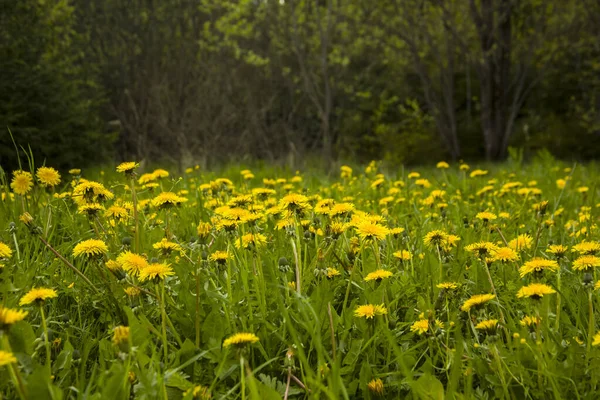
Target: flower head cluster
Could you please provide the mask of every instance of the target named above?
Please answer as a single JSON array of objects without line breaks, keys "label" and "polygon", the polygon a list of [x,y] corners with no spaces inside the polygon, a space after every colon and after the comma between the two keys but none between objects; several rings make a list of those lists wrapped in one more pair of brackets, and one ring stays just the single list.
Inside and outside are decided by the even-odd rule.
[{"label": "flower head cluster", "polygon": [[367,319],[373,319],[377,315],[387,315],[387,310],[383,304],[378,305],[366,304],[368,305],[363,305],[356,308],[354,312],[354,316],[361,318],[363,317]]}]

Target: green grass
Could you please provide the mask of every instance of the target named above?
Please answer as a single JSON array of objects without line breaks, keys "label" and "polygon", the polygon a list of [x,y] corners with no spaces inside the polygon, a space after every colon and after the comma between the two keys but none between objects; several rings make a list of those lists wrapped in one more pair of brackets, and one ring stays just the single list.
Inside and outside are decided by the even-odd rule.
[{"label": "green grass", "polygon": [[[190,399],[189,389],[200,385],[215,398],[238,399],[375,399],[380,395],[367,384],[382,381],[384,398],[594,398],[598,387],[600,352],[593,344],[599,318],[595,269],[584,272],[573,270],[573,261],[581,256],[571,248],[582,241],[598,242],[598,166],[564,165],[548,158],[525,165],[515,162],[484,167],[489,173],[474,178],[454,164],[448,169],[423,168],[405,169],[354,168],[351,178],[311,171],[298,175],[283,168],[255,167],[253,179],[243,179],[240,166],[229,166],[217,172],[194,170],[156,180],[156,188],[135,184],[139,231],[134,217],[130,179],[112,169],[82,176],[102,183],[115,197],[100,203],[104,208],[91,217],[81,210],[85,199],[76,193],[82,177],[63,174],[61,184],[50,190],[37,183],[24,197],[11,192],[12,174],[0,174],[0,241],[11,249],[11,255],[0,261],[0,305],[29,312],[23,321],[0,327],[0,350],[11,352],[18,361],[0,367],[0,392],[6,398],[49,399]],[[148,262],[169,265],[174,275],[143,281],[138,273],[106,267],[126,250],[142,254]],[[488,261],[465,249],[469,244],[484,241],[503,248],[520,234],[532,239],[526,248],[517,249],[518,262]],[[555,259],[547,250],[552,243],[569,247],[557,270],[519,276],[519,267],[535,257]],[[361,223],[371,220],[386,228],[403,228],[403,232],[372,240],[360,238]],[[109,249],[98,257],[73,256],[75,245],[89,239],[101,239]],[[40,304],[18,305],[21,298],[33,287],[53,288],[59,295]],[[557,291],[538,300],[517,298],[520,288],[533,282],[545,283]],[[318,211],[321,198],[353,204],[356,211],[334,217]],[[435,229],[460,237],[455,245],[426,246],[424,236]],[[260,341],[239,348],[222,346],[225,339],[239,332],[254,333]],[[496,293],[497,298],[465,313],[460,306],[474,294]],[[388,313],[368,319],[355,316],[356,308],[365,304],[383,305]],[[172,192],[188,200],[177,206],[160,207],[152,201],[162,192]],[[264,235],[267,243],[245,248],[239,242],[245,234]],[[152,246],[165,237],[182,248],[167,254]],[[281,179],[264,198],[252,194],[252,189],[265,187],[264,179]],[[367,274],[381,268],[394,274],[380,282],[363,280]],[[119,344],[112,343],[116,326],[129,326],[129,338]],[[122,220],[109,217],[104,212],[117,203],[128,211]],[[222,266],[209,258],[216,251],[227,251],[230,258]],[[301,194],[299,205],[281,209],[291,192]],[[483,320],[499,320],[496,328],[489,331],[474,329]],[[527,328],[519,324],[524,316],[539,316],[541,323]],[[476,217],[483,210],[498,217],[489,223]],[[456,282],[456,290],[442,290],[435,286],[443,282]],[[244,204],[236,210],[222,208],[234,198]],[[26,211],[35,219],[28,227],[18,219]],[[406,249],[413,256],[402,262],[393,253]],[[223,221],[240,218],[229,233],[223,227]],[[425,319],[427,328],[421,333],[410,327]],[[124,290],[133,286],[142,290],[138,296],[128,296]],[[332,234],[334,223],[343,224],[344,233]],[[198,232],[199,223],[210,223],[208,233]],[[542,213],[533,209],[543,201],[549,202]],[[230,178],[232,185],[215,183],[218,178]],[[568,178],[565,188],[558,188],[556,180]],[[420,178],[408,178],[411,171],[420,172]],[[248,204],[239,196],[252,195]],[[147,171],[138,170],[136,180]]]}]

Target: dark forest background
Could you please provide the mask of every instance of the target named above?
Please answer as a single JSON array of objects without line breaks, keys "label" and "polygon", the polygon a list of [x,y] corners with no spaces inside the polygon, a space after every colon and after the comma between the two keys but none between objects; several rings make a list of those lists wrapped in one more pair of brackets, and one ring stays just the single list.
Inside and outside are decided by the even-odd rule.
[{"label": "dark forest background", "polygon": [[16,156],[8,128],[19,145],[30,147],[38,163],[45,159],[51,166],[72,167],[110,160],[153,160],[186,166],[197,163],[204,166],[235,159],[296,160],[317,154],[326,162],[340,158],[361,161],[383,159],[398,163],[423,163],[441,160],[472,159],[502,160],[510,147],[522,148],[528,154],[544,148],[561,158],[588,159],[598,157],[600,148],[600,1],[591,0],[0,0],[0,165],[13,169]]}]

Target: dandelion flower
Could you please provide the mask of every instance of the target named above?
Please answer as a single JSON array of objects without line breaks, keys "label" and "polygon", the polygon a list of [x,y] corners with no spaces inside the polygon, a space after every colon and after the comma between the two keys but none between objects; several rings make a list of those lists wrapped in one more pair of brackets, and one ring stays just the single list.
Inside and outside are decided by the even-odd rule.
[{"label": "dandelion flower", "polygon": [[444,290],[454,290],[458,288],[458,286],[456,283],[452,282],[444,282],[436,285],[436,288]]},{"label": "dandelion flower", "polygon": [[135,169],[139,166],[139,163],[133,162],[125,162],[120,164],[119,164],[116,169],[117,172],[122,173],[129,174],[133,173]]},{"label": "dandelion flower", "polygon": [[152,200],[152,205],[160,209],[178,206],[183,202],[187,201],[187,198],[181,197],[174,193],[170,192],[163,192],[158,195]]},{"label": "dandelion flower", "polygon": [[475,327],[475,329],[485,331],[489,333],[490,333],[496,330],[498,324],[498,320],[496,319],[492,319],[488,320],[485,320],[478,323]]},{"label": "dandelion flower", "polygon": [[20,299],[19,305],[23,306],[35,302],[39,303],[51,298],[55,298],[59,295],[57,293],[54,289],[44,288],[33,288]]},{"label": "dandelion flower", "polygon": [[373,280],[379,282],[382,280],[390,277],[394,274],[390,271],[382,269],[380,269],[375,271],[368,274],[364,279],[366,282],[373,281]]},{"label": "dandelion flower", "polygon": [[521,234],[516,238],[510,241],[509,240],[508,246],[514,250],[519,251],[527,250],[530,249],[533,241],[532,237],[526,234]]},{"label": "dandelion flower", "polygon": [[479,212],[475,217],[485,222],[491,221],[497,219],[497,216],[494,214],[490,212]]},{"label": "dandelion flower", "polygon": [[465,246],[465,250],[473,253],[479,257],[482,257],[495,251],[498,250],[498,246],[490,242],[476,242]]},{"label": "dandelion flower", "polygon": [[187,396],[191,395],[191,399],[209,400],[213,397],[210,393],[209,388],[206,387],[201,385],[197,385],[195,386],[190,388],[186,391],[184,393],[184,398]]},{"label": "dandelion flower", "polygon": [[582,241],[582,242],[573,246],[573,250],[583,255],[592,255],[599,251],[600,251],[600,243],[596,242]]},{"label": "dandelion flower", "polygon": [[421,335],[425,333],[429,330],[429,320],[427,319],[422,319],[420,320],[415,322],[411,325],[410,330],[410,331],[418,334]]},{"label": "dandelion flower", "polygon": [[368,304],[360,306],[355,309],[354,314],[357,317],[363,317],[367,319],[373,319],[377,315],[383,315],[387,314],[387,310],[383,304],[377,305]]},{"label": "dandelion flower", "polygon": [[59,172],[53,168],[49,167],[40,167],[37,171],[36,175],[40,183],[47,188],[51,188],[56,186],[60,184],[61,178]]},{"label": "dandelion flower", "polygon": [[449,164],[448,163],[444,161],[441,161],[436,164],[436,168],[441,169],[447,169],[449,168]]},{"label": "dandelion flower", "polygon": [[523,277],[533,272],[540,273],[546,270],[554,272],[559,269],[559,265],[555,260],[551,260],[537,257],[524,263],[524,264],[519,270],[520,276]]},{"label": "dandelion flower", "polygon": [[565,255],[568,250],[568,247],[559,244],[559,245],[549,245],[546,251],[549,253],[554,254],[554,255],[557,259],[561,258]]},{"label": "dandelion flower", "polygon": [[252,344],[258,342],[259,338],[255,334],[251,333],[245,333],[237,333],[226,338],[223,343],[223,347],[229,347],[233,345],[237,347],[242,347],[248,344]]},{"label": "dandelion flower", "polygon": [[131,286],[124,289],[124,292],[128,295],[126,296],[133,297],[138,296],[141,292],[141,290],[136,287]]},{"label": "dandelion flower", "polygon": [[17,360],[13,353],[7,351],[1,350],[0,351],[0,367],[12,364],[17,362]]},{"label": "dandelion flower", "polygon": [[25,195],[32,189],[33,185],[33,179],[31,173],[21,170],[13,172],[13,178],[11,182],[10,186],[15,194],[21,195]]},{"label": "dandelion flower", "polygon": [[383,396],[384,392],[384,385],[382,380],[378,378],[376,379],[372,379],[367,385],[368,389],[373,393],[378,396]]},{"label": "dandelion flower", "polygon": [[20,310],[7,308],[0,305],[0,330],[24,319],[28,315],[27,311]]},{"label": "dandelion flower", "polygon": [[492,261],[498,261],[506,263],[507,262],[515,262],[519,260],[519,256],[514,250],[509,247],[501,247],[491,252],[491,256]]},{"label": "dandelion flower", "polygon": [[389,229],[384,226],[378,224],[370,221],[364,221],[359,223],[356,227],[358,236],[362,239],[366,241],[379,240],[384,240],[389,232]]},{"label": "dandelion flower", "polygon": [[127,326],[118,326],[113,329],[113,333],[112,340],[113,344],[117,346],[121,345],[123,343],[128,343],[130,335],[130,328]]},{"label": "dandelion flower", "polygon": [[148,266],[148,262],[146,258],[138,254],[127,251],[122,253],[117,257],[116,261],[121,267],[124,271],[129,272],[135,275]]},{"label": "dandelion flower", "polygon": [[592,346],[596,346],[600,345],[600,331],[593,336]]},{"label": "dandelion flower", "polygon": [[328,214],[331,217],[339,217],[346,216],[350,214],[355,210],[355,206],[351,203],[337,203],[339,204],[334,204],[329,211]]},{"label": "dandelion flower", "polygon": [[479,295],[474,295],[463,303],[461,307],[461,311],[467,312],[474,308],[480,307],[489,301],[494,299],[497,297],[492,294],[477,294]]},{"label": "dandelion flower", "polygon": [[82,256],[86,256],[90,258],[97,257],[107,254],[108,248],[106,244],[102,240],[94,239],[88,239],[90,240],[85,240],[76,245],[73,251],[73,256],[76,257]]},{"label": "dandelion flower", "polygon": [[11,257],[12,255],[12,251],[9,246],[4,243],[0,242],[0,259],[7,259]]},{"label": "dandelion flower", "polygon": [[600,257],[592,255],[582,255],[573,261],[573,270],[578,271],[587,271],[591,269],[596,267],[600,267]]},{"label": "dandelion flower", "polygon": [[159,279],[164,280],[166,276],[174,275],[175,273],[169,265],[164,263],[154,263],[150,264],[139,271],[139,280],[142,282],[153,279]]},{"label": "dandelion flower", "polygon": [[423,240],[425,245],[430,248],[434,248],[436,247],[443,246],[447,243],[448,235],[446,232],[439,230],[433,230],[426,234]]},{"label": "dandelion flower", "polygon": [[265,236],[259,233],[254,234],[250,233],[249,234],[243,235],[241,239],[241,245],[239,240],[236,239],[235,246],[238,248],[250,249],[251,248],[261,248],[266,244],[267,240]]},{"label": "dandelion flower", "polygon": [[212,261],[216,262],[221,265],[225,264],[226,262],[230,257],[229,253],[226,251],[215,251],[214,253],[210,255],[209,259]]},{"label": "dandelion flower", "polygon": [[158,250],[164,255],[169,255],[171,252],[176,251],[182,252],[183,251],[182,247],[178,244],[173,242],[168,241],[165,237],[161,241],[153,244],[153,248]]},{"label": "dandelion flower", "polygon": [[106,218],[112,218],[118,221],[122,221],[127,219],[129,215],[129,214],[128,210],[124,207],[116,205],[113,205],[106,210],[104,214]]},{"label": "dandelion flower", "polygon": [[557,293],[554,289],[547,285],[538,283],[534,283],[527,286],[522,287],[517,293],[517,297],[520,298],[526,297],[527,298],[539,299],[546,295]]},{"label": "dandelion flower", "polygon": [[328,267],[326,270],[326,275],[328,279],[331,279],[337,276],[339,276],[341,275],[340,271],[335,268]]},{"label": "dandelion flower", "polygon": [[303,195],[295,193],[293,193],[283,197],[279,203],[279,207],[282,209],[292,213],[300,214],[307,210],[311,209],[309,202],[307,197]]},{"label": "dandelion flower", "polygon": [[392,255],[402,261],[409,261],[411,260],[413,255],[412,254],[410,251],[405,250],[401,250],[393,253]]},{"label": "dandelion flower", "polygon": [[521,326],[529,327],[537,325],[540,323],[540,318],[533,316],[525,316],[519,322]]}]

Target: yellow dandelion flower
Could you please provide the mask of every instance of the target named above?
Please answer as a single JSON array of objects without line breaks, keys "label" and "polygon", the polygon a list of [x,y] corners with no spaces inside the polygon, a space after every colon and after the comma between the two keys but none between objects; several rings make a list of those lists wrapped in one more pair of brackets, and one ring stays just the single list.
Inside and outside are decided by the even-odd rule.
[{"label": "yellow dandelion flower", "polygon": [[573,246],[573,251],[577,252],[583,255],[592,255],[599,251],[600,251],[600,243],[597,242],[583,241]]},{"label": "yellow dandelion flower", "polygon": [[600,331],[593,336],[592,346],[596,346],[600,345]]},{"label": "yellow dandelion flower", "polygon": [[98,257],[105,255],[108,251],[108,247],[102,240],[94,239],[88,239],[90,240],[85,240],[76,245],[73,250],[73,257],[85,256],[89,258]]},{"label": "yellow dandelion flower", "polygon": [[190,388],[186,391],[184,393],[184,398],[191,395],[192,400],[193,399],[208,400],[212,398],[212,396],[208,388],[204,386],[200,385],[196,385],[196,386]]},{"label": "yellow dandelion flower", "polygon": [[457,284],[453,282],[444,282],[437,284],[436,287],[437,288],[444,290],[454,290],[458,288],[458,284]]},{"label": "yellow dandelion flower", "polygon": [[156,179],[160,179],[169,177],[169,172],[163,169],[157,169],[152,172]]},{"label": "yellow dandelion flower", "polygon": [[537,257],[524,263],[524,264],[519,270],[520,276],[523,277],[533,272],[540,273],[546,270],[554,272],[559,269],[559,265],[555,260],[551,260]]},{"label": "yellow dandelion flower", "polygon": [[70,169],[68,172],[69,174],[74,175],[80,175],[81,173],[81,169],[77,169],[73,168],[75,169]]},{"label": "yellow dandelion flower", "polygon": [[20,299],[19,305],[23,306],[35,302],[39,303],[51,298],[55,298],[59,295],[57,293],[54,289],[44,288],[33,288]]},{"label": "yellow dandelion flower", "polygon": [[308,198],[302,194],[293,193],[283,197],[278,204],[280,208],[289,212],[296,213],[300,214],[307,210],[311,209]]},{"label": "yellow dandelion flower", "polygon": [[497,219],[497,215],[490,212],[479,212],[475,217],[485,222],[490,221]]},{"label": "yellow dandelion flower", "polygon": [[449,164],[448,163],[444,161],[441,161],[436,164],[436,168],[441,169],[447,169],[449,168]]},{"label": "yellow dandelion flower", "polygon": [[519,251],[527,250],[531,248],[533,241],[532,237],[529,235],[525,234],[521,234],[516,238],[509,241],[508,246],[514,250]]},{"label": "yellow dandelion flower", "polygon": [[28,315],[28,311],[7,308],[0,305],[0,331],[3,327],[7,327],[16,323],[24,319]]},{"label": "yellow dandelion flower", "polygon": [[212,227],[210,223],[204,222],[200,222],[197,227],[197,233],[200,238],[203,239],[207,238],[210,234]]},{"label": "yellow dandelion flower", "polygon": [[538,325],[540,322],[541,321],[539,317],[531,316],[524,316],[520,321],[520,325],[522,326],[529,327]]},{"label": "yellow dandelion flower", "polygon": [[229,347],[233,345],[239,347],[246,346],[244,345],[256,343],[260,340],[255,334],[251,333],[237,333],[232,335],[225,339],[223,343],[223,347]]},{"label": "yellow dandelion flower", "polygon": [[209,259],[212,261],[216,262],[221,265],[226,263],[226,262],[230,257],[229,253],[226,251],[216,251],[210,255]]},{"label": "yellow dandelion flower", "polygon": [[518,291],[517,296],[519,299],[524,297],[528,298],[539,299],[546,295],[557,293],[554,289],[549,286],[545,284],[535,283],[523,287]]},{"label": "yellow dandelion flower", "polygon": [[161,263],[154,263],[148,265],[139,271],[139,280],[142,282],[149,280],[155,279],[159,279],[164,280],[166,276],[170,276],[175,274],[175,273],[169,264]]},{"label": "yellow dandelion flower", "polygon": [[326,274],[327,278],[331,279],[337,276],[339,276],[341,275],[340,271],[335,268],[329,267],[326,270]]},{"label": "yellow dandelion flower", "polygon": [[113,344],[117,346],[121,345],[123,343],[127,343],[129,342],[130,332],[130,328],[127,326],[118,326],[113,329],[113,333],[112,340]]},{"label": "yellow dandelion flower", "polygon": [[461,307],[461,311],[467,312],[471,310],[472,308],[476,308],[481,306],[490,301],[496,298],[496,296],[492,294],[477,294],[479,295],[474,295],[463,303]]},{"label": "yellow dandelion flower", "polygon": [[235,240],[235,245],[237,248],[250,249],[260,248],[266,245],[267,240],[266,236],[259,233],[254,234],[250,233],[242,236],[241,241],[238,239]]},{"label": "yellow dandelion flower", "polygon": [[130,174],[134,172],[134,171],[139,165],[139,163],[135,162],[123,162],[116,167],[116,171],[120,173]]},{"label": "yellow dandelion flower", "polygon": [[401,250],[394,252],[392,255],[402,261],[409,261],[412,259],[413,255],[410,251],[404,250]]},{"label": "yellow dandelion flower", "polygon": [[582,255],[573,261],[573,267],[572,265],[573,270],[578,271],[587,271],[596,267],[600,267],[600,257],[592,255]]},{"label": "yellow dandelion flower", "polygon": [[377,379],[373,379],[367,384],[367,388],[374,394],[377,396],[383,396],[384,392],[384,385],[382,380],[378,378]]},{"label": "yellow dandelion flower", "polygon": [[127,219],[129,217],[129,213],[127,209],[125,207],[117,205],[112,205],[114,206],[109,207],[104,214],[106,218],[112,218],[118,221],[122,221]]},{"label": "yellow dandelion flower", "polygon": [[153,244],[153,248],[157,250],[158,250],[165,255],[167,255],[174,251],[182,252],[183,250],[181,246],[179,244],[169,241],[165,238],[164,237],[161,241]]},{"label": "yellow dandelion flower", "polygon": [[420,320],[415,322],[411,325],[410,330],[412,332],[421,335],[425,333],[429,330],[429,320],[427,319],[422,319]]},{"label": "yellow dandelion flower", "polygon": [[367,319],[373,319],[377,315],[387,315],[387,310],[383,304],[377,305],[368,304],[360,306],[355,309],[354,314],[357,317],[363,317]]},{"label": "yellow dandelion flower", "polygon": [[491,319],[489,320],[485,320],[478,323],[475,327],[475,329],[490,332],[492,332],[496,330],[498,324],[498,320],[496,319]]},{"label": "yellow dandelion flower", "polygon": [[13,178],[11,182],[10,186],[15,194],[21,195],[25,195],[32,189],[33,185],[33,178],[30,172],[19,170],[14,172],[13,173]]},{"label": "yellow dandelion flower", "polygon": [[49,167],[39,167],[36,173],[38,180],[42,185],[48,188],[54,187],[60,184],[61,178],[59,172],[53,168]]},{"label": "yellow dandelion flower", "polygon": [[488,174],[488,171],[486,170],[476,169],[471,172],[469,176],[472,178],[478,177],[480,176],[484,176]]},{"label": "yellow dandelion flower", "polygon": [[388,228],[371,221],[364,221],[359,223],[356,227],[358,236],[362,239],[366,241],[379,240],[384,240],[389,232]]},{"label": "yellow dandelion flower", "polygon": [[390,277],[394,274],[390,271],[382,269],[380,269],[375,271],[368,274],[364,279],[366,282],[373,281],[373,280],[379,282],[382,280]]},{"label": "yellow dandelion flower", "polygon": [[134,275],[138,274],[142,270],[148,266],[148,262],[146,258],[141,255],[127,251],[122,253],[117,257],[116,261],[121,267],[124,271],[129,272]]},{"label": "yellow dandelion flower", "polygon": [[17,360],[13,353],[7,351],[1,350],[0,351],[0,367],[12,364],[17,362]]},{"label": "yellow dandelion flower", "polygon": [[141,290],[136,287],[131,286],[124,289],[124,291],[128,296],[133,297],[138,296],[141,292]]},{"label": "yellow dandelion flower", "polygon": [[487,255],[497,250],[498,250],[498,246],[490,242],[476,242],[465,246],[465,250],[471,252],[480,257]]},{"label": "yellow dandelion flower", "polygon": [[163,192],[158,195],[152,200],[152,205],[160,209],[162,208],[166,208],[178,206],[182,203],[187,201],[187,198],[178,196],[177,194],[170,192]]},{"label": "yellow dandelion flower", "polygon": [[492,260],[502,262],[515,262],[519,260],[519,256],[516,251],[508,247],[501,247],[491,251]]},{"label": "yellow dandelion flower", "polygon": [[549,253],[554,254],[554,255],[558,260],[558,258],[562,258],[566,253],[568,251],[568,247],[563,245],[549,245],[546,251]]},{"label": "yellow dandelion flower", "polygon": [[7,259],[11,257],[12,255],[12,251],[10,247],[4,243],[0,242],[0,259]]},{"label": "yellow dandelion flower", "polygon": [[430,248],[434,248],[437,246],[443,247],[447,242],[448,238],[448,234],[446,232],[439,230],[435,230],[428,232],[425,236],[423,240],[425,245]]}]

